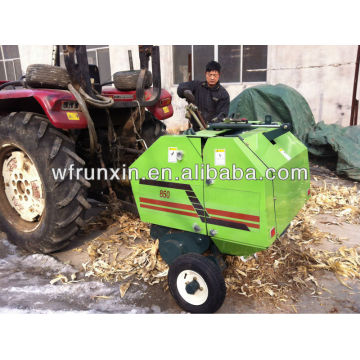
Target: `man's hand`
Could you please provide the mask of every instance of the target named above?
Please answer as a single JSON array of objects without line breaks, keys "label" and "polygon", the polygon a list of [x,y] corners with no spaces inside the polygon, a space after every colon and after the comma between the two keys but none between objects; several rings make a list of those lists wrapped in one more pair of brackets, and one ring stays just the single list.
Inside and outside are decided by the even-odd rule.
[{"label": "man's hand", "polygon": [[195,103],[195,97],[191,91],[192,90],[185,90],[184,92],[184,96],[186,100],[190,103],[196,104]]}]

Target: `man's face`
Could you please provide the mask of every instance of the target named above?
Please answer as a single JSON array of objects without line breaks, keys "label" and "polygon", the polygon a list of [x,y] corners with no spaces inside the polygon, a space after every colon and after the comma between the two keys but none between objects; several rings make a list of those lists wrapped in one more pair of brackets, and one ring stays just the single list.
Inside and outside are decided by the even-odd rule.
[{"label": "man's face", "polygon": [[220,76],[219,72],[217,71],[210,71],[205,73],[206,77],[206,80],[209,87],[212,87],[216,85],[219,80]]}]

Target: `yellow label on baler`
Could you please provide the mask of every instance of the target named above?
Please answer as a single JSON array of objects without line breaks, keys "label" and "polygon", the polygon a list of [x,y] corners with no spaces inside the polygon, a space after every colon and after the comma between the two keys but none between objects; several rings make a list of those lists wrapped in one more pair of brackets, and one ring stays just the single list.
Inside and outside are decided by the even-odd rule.
[{"label": "yellow label on baler", "polygon": [[226,152],[225,154],[225,149],[215,149],[215,161],[214,159],[215,166],[225,166],[226,162],[226,156],[225,158]]},{"label": "yellow label on baler", "polygon": [[163,109],[164,113],[168,113],[169,112],[169,108],[166,106],[164,106]]},{"label": "yellow label on baler", "polygon": [[67,116],[69,120],[80,120],[79,114],[75,112],[67,112]]},{"label": "yellow label on baler", "polygon": [[168,162],[171,163],[176,163],[177,161],[177,147],[168,147]]}]

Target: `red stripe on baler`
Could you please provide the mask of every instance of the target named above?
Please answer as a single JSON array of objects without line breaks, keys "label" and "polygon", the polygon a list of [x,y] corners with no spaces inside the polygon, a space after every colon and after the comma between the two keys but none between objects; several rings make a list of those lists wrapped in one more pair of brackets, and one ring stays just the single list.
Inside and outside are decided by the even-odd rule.
[{"label": "red stripe on baler", "polygon": [[256,224],[244,222],[228,219],[221,218],[215,217],[211,217],[211,219],[214,219],[226,221],[237,223],[243,224],[249,227],[250,227],[258,229],[260,228],[260,225],[258,224]]},{"label": "red stripe on baler", "polygon": [[194,208],[192,207],[194,206],[177,203],[153,199],[145,198],[140,197],[140,202],[150,203],[151,204],[162,205],[164,206],[177,208],[187,210],[194,211]]},{"label": "red stripe on baler", "polygon": [[191,213],[183,211],[168,208],[164,208],[150,205],[144,204],[140,204],[140,207],[149,209],[156,210],[160,211],[173,213],[181,215],[189,216],[194,217],[198,217],[198,215],[194,213]]},{"label": "red stripe on baler", "polygon": [[232,212],[220,210],[206,208],[207,212],[210,214],[223,216],[228,217],[230,217],[242,220],[247,220],[256,222],[260,222],[260,217],[258,216],[249,215],[245,214]]}]

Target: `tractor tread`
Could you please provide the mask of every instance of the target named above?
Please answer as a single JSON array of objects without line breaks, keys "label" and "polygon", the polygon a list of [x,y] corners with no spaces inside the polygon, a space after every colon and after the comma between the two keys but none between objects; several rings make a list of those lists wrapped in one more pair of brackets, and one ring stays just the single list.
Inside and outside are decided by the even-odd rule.
[{"label": "tractor tread", "polygon": [[71,238],[66,241],[64,241],[60,243],[53,244],[53,243],[41,247],[41,252],[45,254],[51,253],[62,249],[69,245],[72,240]]},{"label": "tractor tread", "polygon": [[68,148],[64,146],[62,149],[62,151],[64,151],[66,153],[76,161],[80,164],[83,165],[85,165],[85,161],[82,159],[74,152]]},{"label": "tractor tread", "polygon": [[66,162],[64,167],[65,171],[64,177],[58,177],[55,181],[55,187],[56,187],[62,183],[68,178],[69,170],[70,166],[75,163],[74,162],[73,159],[69,158],[68,158]]},{"label": "tractor tread", "polygon": [[62,234],[51,237],[51,242],[54,243],[59,243],[71,238],[74,235],[79,231],[79,228],[76,226],[74,226],[70,231],[64,234]]},{"label": "tractor tread", "polygon": [[78,195],[77,197],[77,201],[87,210],[89,210],[91,208],[91,204],[87,201],[83,195]]},{"label": "tractor tread", "polygon": [[48,122],[42,121],[40,124],[40,125],[37,135],[38,139],[41,139],[44,135],[46,131],[48,126]]},{"label": "tractor tread", "polygon": [[26,113],[24,118],[23,120],[23,124],[26,125],[27,125],[35,114],[36,113],[27,112],[29,113]]},{"label": "tractor tread", "polygon": [[75,141],[71,138],[65,134],[56,129],[57,128],[51,127],[49,130],[51,133],[59,137],[73,145],[75,144]]},{"label": "tractor tread", "polygon": [[78,217],[75,221],[76,224],[81,228],[83,228],[85,226],[86,222],[80,217]]},{"label": "tractor tread", "polygon": [[82,176],[80,175],[77,180],[81,182],[85,187],[90,188],[91,184]]},{"label": "tractor tread", "polygon": [[57,136],[58,137],[56,137],[51,150],[49,155],[49,159],[52,160],[55,158],[59,151],[63,141],[62,138],[61,138]]},{"label": "tractor tread", "polygon": [[78,206],[74,212],[69,216],[67,218],[60,222],[57,222],[56,224],[58,228],[63,228],[69,225],[76,220],[77,217],[82,213],[83,209],[83,207],[82,206]]},{"label": "tractor tread", "polygon": [[[0,139],[0,150],[5,154],[9,146],[22,149],[34,162],[41,178],[43,183],[45,196],[45,207],[40,226],[31,232],[31,237],[26,229],[27,224],[22,224],[20,216],[15,225],[6,218],[11,211],[11,206],[6,200],[6,195],[0,193],[3,199],[0,203],[0,225],[11,241],[31,252],[51,253],[65,247],[74,238],[79,230],[85,223],[82,219],[86,210],[91,206],[86,199],[86,187],[90,187],[90,183],[81,176],[75,180],[74,173],[86,163],[75,152],[75,141],[66,134],[52,125],[46,115],[30,112],[15,112],[1,118],[0,125],[0,131],[3,135]],[[55,179],[52,173],[54,169],[61,169],[64,176],[59,176]],[[73,172],[69,173],[71,165]]]},{"label": "tractor tread", "polygon": [[58,208],[61,208],[68,205],[76,196],[81,188],[81,184],[78,182],[76,182],[74,186],[72,188],[68,193],[67,196],[56,204]]}]

